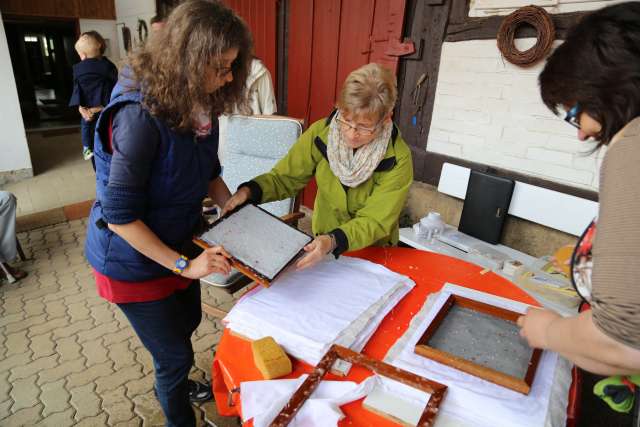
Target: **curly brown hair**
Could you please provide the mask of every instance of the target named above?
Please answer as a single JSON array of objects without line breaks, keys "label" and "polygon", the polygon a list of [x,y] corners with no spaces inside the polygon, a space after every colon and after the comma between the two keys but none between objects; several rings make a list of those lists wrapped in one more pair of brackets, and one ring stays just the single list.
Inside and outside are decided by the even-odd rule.
[{"label": "curly brown hair", "polygon": [[[231,112],[235,106],[242,106],[245,102],[245,87],[252,55],[252,42],[251,35],[244,21],[231,10],[217,1],[207,0],[191,0],[177,6],[167,19],[164,28],[148,40],[147,44],[129,56],[128,63],[142,89],[143,95],[143,104],[153,115],[165,121],[171,128],[181,130],[190,130],[192,125],[191,117],[195,105],[210,110],[213,117],[226,112]],[[232,48],[238,48],[238,55],[232,64],[233,81],[210,94],[204,93],[206,70],[207,64],[219,62],[222,54]]]}]

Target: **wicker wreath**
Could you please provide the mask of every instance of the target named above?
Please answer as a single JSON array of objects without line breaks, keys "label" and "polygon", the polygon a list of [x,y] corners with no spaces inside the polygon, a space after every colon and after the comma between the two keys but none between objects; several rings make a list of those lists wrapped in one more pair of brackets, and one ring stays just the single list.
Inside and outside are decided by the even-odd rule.
[{"label": "wicker wreath", "polygon": [[[537,6],[531,5],[518,9],[503,19],[498,32],[497,41],[498,47],[505,59],[511,63],[523,67],[530,67],[545,57],[550,49],[555,38],[555,30],[553,22],[550,16],[545,10]],[[537,40],[534,46],[524,51],[520,51],[515,47],[514,42],[515,34],[519,26],[527,24],[535,28],[537,35]]]}]

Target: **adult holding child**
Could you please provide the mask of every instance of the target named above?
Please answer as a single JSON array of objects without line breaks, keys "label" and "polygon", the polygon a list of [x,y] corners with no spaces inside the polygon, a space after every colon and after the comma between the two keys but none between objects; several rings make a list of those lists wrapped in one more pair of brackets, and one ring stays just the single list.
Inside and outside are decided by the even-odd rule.
[{"label": "adult holding child", "polygon": [[586,16],[571,30],[563,44],[552,54],[539,78],[543,102],[553,111],[566,110],[566,121],[577,128],[577,137],[582,141],[592,138],[607,149],[600,172],[599,207],[598,219],[591,223],[578,242],[572,258],[572,278],[582,297],[590,302],[591,309],[572,317],[564,318],[549,310],[532,309],[520,319],[521,333],[532,346],[557,352],[585,370],[604,375],[640,374],[640,285],[637,278],[638,257],[640,253],[640,143],[640,2],[630,2],[607,7]]},{"label": "adult holding child", "polygon": [[330,253],[337,257],[343,252],[375,245],[397,244],[398,240],[398,221],[413,179],[411,153],[391,118],[397,95],[395,77],[391,71],[377,64],[368,64],[349,74],[337,100],[337,108],[327,117],[313,123],[271,171],[241,185],[223,209],[225,213],[246,202],[262,203],[294,197],[315,176],[318,188],[311,225],[316,238],[305,247],[306,255],[298,261],[297,268],[307,268],[317,263]]},{"label": "adult holding child", "polygon": [[190,401],[201,401],[211,397],[211,389],[187,379],[193,362],[193,351],[190,339],[201,319],[200,286],[197,280],[213,272],[228,273],[230,266],[221,247],[213,247],[190,259],[191,239],[201,223],[202,201],[207,195],[222,206],[231,195],[221,176],[217,152],[218,142],[217,115],[230,111],[244,99],[244,86],[251,57],[251,36],[244,22],[229,9],[217,1],[191,0],[178,5],[167,19],[164,28],[129,58],[109,103],[100,116],[96,133],[95,155],[97,174],[97,197],[91,212],[85,252],[94,270],[99,295],[120,307],[153,358],[156,378],[155,389],[169,426],[196,425]]}]

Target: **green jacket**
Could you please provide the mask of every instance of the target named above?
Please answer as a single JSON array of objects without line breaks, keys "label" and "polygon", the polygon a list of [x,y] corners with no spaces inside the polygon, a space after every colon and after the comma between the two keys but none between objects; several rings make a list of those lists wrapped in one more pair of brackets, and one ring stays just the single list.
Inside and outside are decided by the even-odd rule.
[{"label": "green jacket", "polygon": [[[385,156],[369,179],[355,188],[345,187],[332,172],[326,156],[330,117],[314,123],[296,142],[285,157],[279,161],[271,171],[252,180],[260,187],[262,195],[257,197],[261,203],[295,197],[315,175],[318,188],[312,220],[312,230],[315,235],[333,232],[338,245],[334,254],[338,255],[347,250],[355,250],[373,245],[397,244],[399,236],[398,229],[398,220],[405,203],[409,188],[413,180],[413,173],[411,153],[395,125]],[[256,186],[251,183],[252,195]]]}]

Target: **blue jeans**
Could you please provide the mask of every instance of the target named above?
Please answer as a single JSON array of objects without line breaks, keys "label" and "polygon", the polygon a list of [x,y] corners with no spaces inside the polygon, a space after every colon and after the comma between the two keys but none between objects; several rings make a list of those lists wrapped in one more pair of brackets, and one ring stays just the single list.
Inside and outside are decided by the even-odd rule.
[{"label": "blue jeans", "polygon": [[118,305],[128,319],[143,344],[151,354],[154,361],[157,396],[166,418],[166,426],[174,427],[195,426],[195,419],[193,410],[189,400],[188,375],[194,360],[194,355],[190,338],[201,321],[201,299],[199,282],[194,280],[187,289],[177,292],[163,300],[137,303],[122,303]]},{"label": "blue jeans", "polygon": [[80,125],[81,129],[81,139],[83,148],[90,148],[93,152],[94,146],[94,136],[97,119],[97,114],[92,121],[86,121],[82,117]]}]

